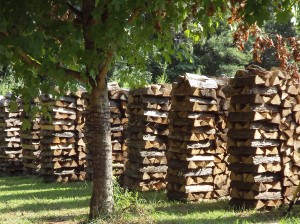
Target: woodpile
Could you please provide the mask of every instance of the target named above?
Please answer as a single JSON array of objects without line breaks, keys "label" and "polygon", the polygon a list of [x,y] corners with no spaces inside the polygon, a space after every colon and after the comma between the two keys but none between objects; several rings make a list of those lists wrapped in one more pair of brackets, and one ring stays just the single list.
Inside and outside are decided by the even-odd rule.
[{"label": "woodpile", "polygon": [[[228,175],[225,160],[225,155],[226,145],[222,144],[226,139],[222,134],[226,131],[225,123],[220,116],[217,120],[219,104],[224,99],[224,95],[221,90],[222,83],[207,77],[193,74],[187,74],[178,78],[178,83],[174,84],[172,91],[172,104],[170,114],[170,124],[169,145],[167,155],[168,167],[167,182],[168,180],[167,195],[170,200],[197,201],[207,199],[218,198],[227,195],[228,185]],[[222,139],[219,143],[215,141]],[[225,110],[225,101],[223,107]]]},{"label": "woodpile", "polygon": [[124,184],[128,188],[141,191],[158,190],[166,188],[166,180],[165,180],[167,169],[166,153],[167,143],[167,137],[169,133],[168,126],[168,112],[170,108],[170,97],[171,85],[150,85],[146,87],[130,91],[129,100],[127,111],[129,118],[128,128],[127,132],[128,138],[127,142],[128,158],[126,165]]},{"label": "woodpile", "polygon": [[280,107],[282,100],[281,83],[277,71],[268,71],[256,66],[250,66],[245,70],[239,70],[231,81],[230,84],[232,90],[230,110],[228,117],[229,123],[228,138],[229,168],[231,172],[231,199],[230,204],[234,206],[253,207],[257,209],[277,207],[281,205],[283,201],[281,178],[283,169],[279,151],[281,143],[280,138],[281,133],[279,128],[282,117],[282,110]]},{"label": "woodpile", "polygon": [[22,113],[20,101],[16,99],[17,105],[12,106],[10,105],[11,97],[8,93],[5,97],[1,96],[0,101],[0,162],[0,173],[4,175],[11,175],[18,174],[22,173],[23,169],[22,158],[22,151],[20,135],[21,124],[21,117]]},{"label": "woodpile", "polygon": [[228,121],[228,112],[230,105],[230,100],[225,95],[223,90],[228,84],[229,78],[219,78],[215,81],[217,81],[218,88],[216,93],[218,106],[218,111],[215,118],[216,126],[216,135],[215,146],[216,150],[214,156],[215,165],[213,174],[214,180],[214,191],[213,198],[221,198],[229,195],[230,179],[230,173],[228,169],[228,163],[227,140],[227,133],[228,129],[227,125]]},{"label": "woodpile", "polygon": [[22,147],[22,161],[24,168],[24,174],[39,174],[41,166],[41,161],[40,138],[40,122],[41,118],[39,113],[35,114],[36,115],[32,114],[29,113],[33,113],[34,108],[38,109],[38,107],[37,102],[30,102],[29,105],[30,111],[29,109],[28,113],[24,111],[22,117],[23,124],[24,123],[28,122],[30,126],[22,128],[20,135],[21,139]]},{"label": "woodpile", "polygon": [[113,82],[108,84],[108,92],[110,104],[110,111],[111,137],[112,147],[113,175],[120,178],[123,177],[127,155],[127,152],[125,142],[125,138],[126,138],[125,134],[127,126],[128,121],[128,117],[126,111],[128,102],[128,98],[129,90],[119,87],[117,83]]},{"label": "woodpile", "polygon": [[41,137],[41,148],[42,158],[41,173],[46,181],[50,181],[65,182],[78,180],[78,153],[76,150],[76,131],[75,127],[76,123],[76,97],[68,95],[70,96],[64,96],[57,99],[47,96],[43,96],[41,102],[42,106],[48,108],[50,119],[43,117],[41,121],[41,129],[40,133]]},{"label": "woodpile", "polygon": [[75,122],[76,136],[76,147],[78,166],[78,179],[81,181],[87,179],[89,179],[87,172],[87,160],[88,154],[86,145],[85,126],[86,117],[88,102],[88,98],[89,96],[87,92],[83,89],[76,92],[76,118]]},{"label": "woodpile", "polygon": [[278,97],[281,101],[280,108],[279,112],[281,116],[279,127],[280,133],[281,133],[279,139],[281,140],[280,151],[280,155],[282,162],[282,184],[283,188],[282,190],[283,194],[284,204],[289,204],[293,196],[296,189],[300,182],[300,114],[300,92],[299,79],[293,77],[285,71],[274,68],[273,67],[272,72],[277,75],[279,84],[278,88],[279,90]]}]

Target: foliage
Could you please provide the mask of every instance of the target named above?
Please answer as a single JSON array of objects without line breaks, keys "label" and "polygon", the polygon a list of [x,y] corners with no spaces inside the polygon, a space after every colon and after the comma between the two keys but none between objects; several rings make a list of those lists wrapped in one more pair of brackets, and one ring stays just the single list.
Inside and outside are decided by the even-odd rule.
[{"label": "foliage", "polygon": [[[155,1],[151,4],[147,4],[143,1],[109,1],[105,4],[99,1],[92,7],[94,20],[100,21],[88,30],[82,30],[81,23],[85,22],[79,12],[82,8],[80,1],[76,0],[68,1],[49,0],[45,1],[33,0],[29,1],[18,1],[18,5],[11,1],[1,1],[2,6],[0,12],[2,20],[0,26],[1,37],[0,52],[1,63],[13,63],[16,81],[21,80],[23,84],[22,88],[17,88],[18,93],[22,94],[28,98],[38,95],[40,90],[54,94],[54,90],[50,86],[57,85],[62,89],[69,88],[70,83],[77,79],[84,83],[88,80],[92,85],[103,64],[109,55],[113,52],[112,64],[118,63],[122,57],[126,62],[128,68],[124,70],[131,72],[132,68],[145,72],[147,55],[152,52],[160,52],[154,59],[159,61],[163,58],[165,62],[170,63],[172,55],[176,54],[179,59],[184,53],[179,51],[173,44],[174,37],[183,32],[185,36],[195,41],[199,41],[211,34],[219,25],[222,20],[226,21],[229,16],[234,23],[234,17],[243,18],[247,22],[254,22],[253,17],[260,24],[270,16],[268,10],[272,9],[279,20],[283,20],[285,15],[293,14],[293,9],[289,6],[296,3],[291,0],[287,1],[281,6],[284,10],[278,10],[278,3],[272,4],[266,1],[248,1],[246,5],[240,1],[233,1],[229,4],[221,0],[197,2],[191,1]],[[93,44],[92,49],[87,49],[87,42],[89,38]],[[144,73],[138,74],[136,79],[138,86],[140,78]],[[188,63],[183,69],[192,69]],[[106,12],[109,11],[109,16],[103,17]],[[68,72],[73,69],[76,73]],[[187,45],[183,40],[182,45]]]},{"label": "foliage", "polygon": [[3,95],[7,94],[7,93],[11,92],[11,90],[21,84],[16,83],[14,79],[13,74],[12,67],[7,65],[0,65],[0,94]]},{"label": "foliage", "polygon": [[[289,22],[284,24],[281,24],[275,21],[276,20],[272,20],[265,23],[263,31],[271,36],[276,36],[276,34],[278,34],[285,38],[293,37],[298,36],[300,32],[297,30],[293,23]],[[276,58],[276,51],[274,47],[273,48],[265,49],[267,50],[263,52],[261,56],[261,60],[262,62],[257,64],[267,69],[269,69],[272,67],[278,67],[280,63]]]},{"label": "foliage", "polygon": [[228,76],[233,76],[237,69],[243,69],[244,65],[248,64],[251,59],[251,55],[249,49],[245,49],[244,53],[236,48],[232,42],[232,37],[230,32],[224,30],[218,35],[214,35],[210,37],[204,45],[197,45],[195,51],[194,51],[197,58],[194,59],[195,63],[203,65],[201,69],[200,67],[200,72],[205,75],[215,76],[219,76],[223,75]]},{"label": "foliage", "polygon": [[121,187],[116,179],[114,181],[114,194],[115,208],[115,212],[117,213],[121,213],[127,209],[131,207],[133,207],[140,203],[141,199],[139,199],[139,193],[134,191],[129,191],[128,189],[124,188]]},{"label": "foliage", "polygon": [[109,81],[116,81],[121,87],[133,89],[136,88],[143,86],[150,82],[151,78],[151,73],[147,71],[143,70],[140,70],[134,66],[129,66],[126,62],[122,61],[120,61],[114,65],[111,72],[110,71]]},{"label": "foliage", "polygon": [[161,75],[156,77],[155,83],[160,84],[165,84],[169,82],[168,77],[166,72],[167,68],[167,63],[162,64],[164,65],[160,64],[160,67],[162,67],[162,73]]},{"label": "foliage", "polygon": [[[172,57],[172,63],[166,68],[165,72],[170,81],[175,81],[177,76],[182,74],[186,72],[201,74],[211,76],[231,76],[235,74],[236,70],[241,69],[251,61],[250,46],[242,52],[238,50],[235,46],[232,41],[231,31],[228,29],[224,29],[225,24],[222,28],[217,29],[215,34],[211,34],[206,40],[200,43],[193,43],[189,41],[190,49],[192,50],[190,54],[185,54],[182,60]],[[183,40],[187,42],[188,40]]]}]

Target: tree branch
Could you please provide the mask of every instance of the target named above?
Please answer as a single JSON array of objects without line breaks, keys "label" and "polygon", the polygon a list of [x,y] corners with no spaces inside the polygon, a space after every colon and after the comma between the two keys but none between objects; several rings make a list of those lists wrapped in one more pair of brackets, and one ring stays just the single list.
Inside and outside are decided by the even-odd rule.
[{"label": "tree branch", "polygon": [[6,32],[0,32],[1,36],[6,37],[8,37],[10,35]]},{"label": "tree branch", "polygon": [[105,78],[108,71],[110,65],[113,59],[113,54],[115,50],[116,46],[115,46],[113,47],[109,50],[109,51],[107,55],[107,57],[104,64],[101,69],[98,76],[97,77],[97,85],[100,85],[101,82],[104,76]]},{"label": "tree branch", "polygon": [[[70,69],[64,68],[58,64],[56,64],[56,68],[59,69],[63,69],[66,74],[67,75],[71,77],[69,78],[74,78],[83,83],[86,83],[86,80],[82,77],[81,73],[78,72]],[[27,54],[26,53],[21,51],[22,50],[17,50],[22,60],[27,63],[27,64],[32,66],[36,68],[39,68],[43,65],[37,61],[33,59]]]},{"label": "tree branch", "polygon": [[137,18],[141,13],[142,12],[142,8],[139,8],[135,9],[129,18],[128,17],[127,24],[131,24],[134,20],[138,19]]},{"label": "tree branch", "polygon": [[24,61],[28,64],[36,68],[38,68],[42,65],[41,64],[37,62],[38,61],[32,59],[30,56],[20,50],[17,50],[17,51],[23,60]]},{"label": "tree branch", "polygon": [[68,2],[67,4],[69,8],[77,17],[78,18],[81,20],[83,19],[83,15],[82,12]]}]

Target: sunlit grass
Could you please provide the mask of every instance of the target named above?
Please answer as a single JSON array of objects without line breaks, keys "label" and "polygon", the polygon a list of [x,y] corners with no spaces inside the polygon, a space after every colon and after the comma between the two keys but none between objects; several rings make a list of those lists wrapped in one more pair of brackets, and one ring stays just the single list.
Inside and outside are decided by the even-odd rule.
[{"label": "sunlit grass", "polygon": [[[244,223],[300,223],[300,207],[297,205],[294,206],[291,216],[287,217],[284,214],[286,208],[276,209],[270,212],[260,212],[253,210],[243,210],[235,211],[228,206],[228,200],[222,200],[217,202],[187,203],[171,202],[167,201],[165,192],[155,192],[137,193],[123,192],[119,189],[116,194],[118,194],[115,199],[118,206],[115,213],[112,218],[105,220],[98,220],[94,223],[107,223],[111,224],[134,223],[165,223],[169,224],[184,223],[229,223],[239,224]],[[86,182],[62,184],[56,183],[43,183],[39,178],[33,177],[0,177],[0,223],[6,224],[49,223],[58,223],[62,224],[77,223],[87,223],[88,208],[91,192],[91,184]]]}]

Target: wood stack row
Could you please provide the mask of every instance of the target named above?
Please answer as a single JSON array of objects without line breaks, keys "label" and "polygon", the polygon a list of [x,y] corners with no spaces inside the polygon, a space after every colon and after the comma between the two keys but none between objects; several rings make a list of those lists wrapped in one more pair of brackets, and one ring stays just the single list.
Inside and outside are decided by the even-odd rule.
[{"label": "wood stack row", "polygon": [[22,157],[22,151],[20,135],[21,123],[21,116],[22,112],[20,108],[20,104],[18,101],[18,105],[10,106],[10,100],[11,98],[9,94],[4,97],[2,96],[0,100],[0,173],[7,175],[19,174],[23,172]]},{"label": "wood stack row", "polygon": [[76,118],[75,122],[76,136],[76,147],[78,166],[78,179],[80,180],[91,179],[91,177],[88,177],[87,170],[87,158],[88,156],[86,144],[85,130],[86,112],[87,114],[88,98],[89,96],[87,92],[83,89],[76,92]]},{"label": "wood stack row", "polygon": [[76,98],[73,96],[64,96],[56,100],[50,97],[43,96],[41,102],[42,106],[47,107],[49,113],[50,119],[43,117],[41,121],[41,129],[40,134],[42,138],[41,141],[42,165],[41,172],[45,180],[61,182],[73,181],[78,180],[78,154],[76,150],[76,131],[75,127],[76,123]]},{"label": "wood stack row", "polygon": [[230,83],[232,89],[230,111],[228,116],[229,124],[228,137],[229,167],[231,174],[231,199],[230,204],[234,206],[253,207],[257,209],[276,207],[282,205],[282,194],[281,175],[283,169],[279,152],[280,142],[279,138],[280,136],[279,125],[281,121],[280,104],[281,106],[280,91],[278,73],[268,71],[256,66],[250,66],[245,70],[239,70]]},{"label": "wood stack row", "polygon": [[283,193],[284,203],[289,204],[299,183],[300,179],[300,111],[300,91],[299,80],[294,78],[285,71],[274,68],[273,67],[272,72],[277,74],[279,81],[279,92],[278,96],[281,100],[281,106],[280,110],[281,118],[280,122],[279,129],[281,133],[280,137],[281,143],[280,151],[283,167],[282,177]]},{"label": "wood stack row", "polygon": [[215,144],[216,150],[214,155],[214,159],[216,166],[214,169],[213,177],[214,179],[214,191],[213,198],[221,198],[229,195],[230,179],[230,173],[228,169],[228,163],[227,140],[227,133],[228,129],[227,124],[228,111],[230,104],[230,100],[226,97],[223,91],[223,87],[225,89],[228,84],[228,78],[219,78],[215,81],[217,81],[218,88],[216,92],[216,96],[218,105],[218,111],[215,118],[216,126],[216,140]]},{"label": "wood stack row", "polygon": [[119,87],[117,83],[113,82],[108,84],[108,95],[110,103],[110,115],[111,133],[112,151],[113,171],[113,175],[119,177],[123,176],[124,172],[127,153],[125,142],[125,133],[127,126],[128,121],[128,117],[126,111],[128,102],[128,98],[129,90]]},{"label": "wood stack row", "polygon": [[39,113],[35,114],[36,115],[32,114],[29,113],[33,113],[34,108],[38,109],[39,106],[35,103],[31,102],[29,106],[31,108],[29,112],[27,113],[23,113],[22,119],[24,123],[28,122],[29,126],[22,129],[20,134],[22,146],[22,161],[24,168],[24,174],[39,174],[41,166],[41,161],[40,138],[40,122],[41,118]]},{"label": "wood stack row", "polygon": [[218,108],[218,101],[217,93],[219,88],[216,80],[211,79],[205,76],[191,74],[187,74],[178,78],[178,82],[173,86],[172,93],[172,105],[170,113],[170,125],[169,144],[167,156],[168,166],[168,170],[167,179],[168,183],[167,194],[168,198],[172,200],[197,201],[216,197],[225,196],[227,189],[222,192],[222,186],[226,186],[227,180],[225,159],[223,154],[225,150],[221,143],[217,148],[216,137],[217,131],[216,122],[222,122],[216,119]]},{"label": "wood stack row", "polygon": [[170,108],[170,97],[171,85],[149,85],[149,86],[131,91],[130,90],[128,109],[129,121],[127,133],[128,137],[127,143],[128,149],[128,160],[126,164],[125,178],[124,182],[126,187],[141,191],[158,190],[166,188],[166,180],[165,180],[167,169],[166,152],[168,131],[168,112]]}]

